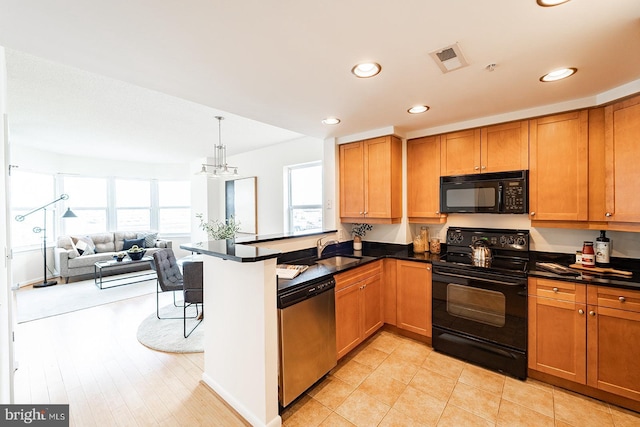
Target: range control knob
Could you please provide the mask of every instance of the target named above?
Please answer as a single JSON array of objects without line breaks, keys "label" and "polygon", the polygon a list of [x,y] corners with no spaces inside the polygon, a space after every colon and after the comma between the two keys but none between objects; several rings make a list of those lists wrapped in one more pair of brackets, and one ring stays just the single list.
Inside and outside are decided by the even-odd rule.
[{"label": "range control knob", "polygon": [[523,237],[521,236],[517,238],[516,243],[520,246],[525,246],[526,244],[526,239]]}]

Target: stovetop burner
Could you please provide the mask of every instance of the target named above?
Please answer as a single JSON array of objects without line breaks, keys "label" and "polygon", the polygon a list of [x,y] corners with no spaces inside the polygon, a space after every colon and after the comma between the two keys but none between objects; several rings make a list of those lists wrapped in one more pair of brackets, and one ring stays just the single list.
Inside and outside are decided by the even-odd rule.
[{"label": "stovetop burner", "polygon": [[[519,230],[475,228],[452,227],[447,230],[447,241],[446,253],[437,261],[432,261],[437,265],[444,265],[466,269],[471,269],[490,272],[500,272],[512,275],[526,275],[529,261],[529,230]],[[492,258],[479,262],[472,257],[473,251],[472,244],[478,240],[482,240],[491,251]]]}]

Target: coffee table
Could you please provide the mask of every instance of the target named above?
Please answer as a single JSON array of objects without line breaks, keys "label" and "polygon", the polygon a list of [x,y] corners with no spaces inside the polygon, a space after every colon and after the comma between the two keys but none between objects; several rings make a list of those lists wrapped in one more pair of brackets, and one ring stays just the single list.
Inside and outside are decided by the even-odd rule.
[{"label": "coffee table", "polygon": [[[149,256],[145,256],[138,260],[132,260],[127,258],[119,262],[115,260],[103,261],[96,262],[94,265],[94,284],[101,290],[145,281],[156,277],[155,271],[145,271],[139,274],[131,275],[124,277],[118,277],[107,280],[103,279],[103,273],[120,269],[125,266],[130,266],[133,264],[142,264],[147,263],[153,265],[153,257]],[[121,282],[118,284],[113,284],[110,286],[102,286],[105,284],[111,282]]]}]

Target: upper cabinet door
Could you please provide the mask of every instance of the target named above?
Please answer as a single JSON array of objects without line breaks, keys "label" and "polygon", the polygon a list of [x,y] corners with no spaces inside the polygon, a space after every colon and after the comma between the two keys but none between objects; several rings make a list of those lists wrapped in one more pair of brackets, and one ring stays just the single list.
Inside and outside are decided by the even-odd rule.
[{"label": "upper cabinet door", "polygon": [[446,216],[439,213],[440,182],[440,159],[441,155],[440,136],[430,136],[407,141],[407,214],[410,222],[440,222],[446,220]]},{"label": "upper cabinet door", "polygon": [[529,169],[529,125],[528,120],[487,127],[481,129],[481,149],[480,172],[497,172]]},{"label": "upper cabinet door", "polygon": [[640,222],[640,197],[638,197],[638,182],[640,182],[640,169],[638,161],[640,154],[640,96],[605,107],[605,170],[606,188],[605,203],[606,207],[605,220],[615,222]]},{"label": "upper cabinet door", "polygon": [[340,165],[340,213],[341,217],[362,217],[364,213],[364,183],[363,142],[358,142],[340,145],[339,151]]},{"label": "upper cabinet door", "polygon": [[530,121],[530,161],[529,200],[531,220],[568,221],[587,221],[588,214],[588,112],[585,110],[535,119]]},{"label": "upper cabinet door", "polygon": [[473,129],[441,135],[441,176],[458,175],[480,173],[480,129]]}]

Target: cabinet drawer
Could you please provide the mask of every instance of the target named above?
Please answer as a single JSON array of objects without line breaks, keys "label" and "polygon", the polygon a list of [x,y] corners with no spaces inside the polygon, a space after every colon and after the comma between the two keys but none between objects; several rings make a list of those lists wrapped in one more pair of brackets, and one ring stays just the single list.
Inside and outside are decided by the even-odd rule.
[{"label": "cabinet drawer", "polygon": [[569,282],[536,278],[530,278],[529,281],[530,288],[529,293],[536,296],[541,297],[577,303],[586,303],[586,285],[573,282]]},{"label": "cabinet drawer", "polygon": [[334,275],[336,282],[335,288],[336,292],[349,286],[375,275],[382,274],[381,261],[377,261],[364,265],[365,266],[355,268],[346,272]]},{"label": "cabinet drawer", "polygon": [[590,296],[590,301],[592,301],[591,295],[592,291],[596,293],[597,303],[598,307],[607,307],[629,311],[640,313],[640,291],[600,286],[589,288]]}]

